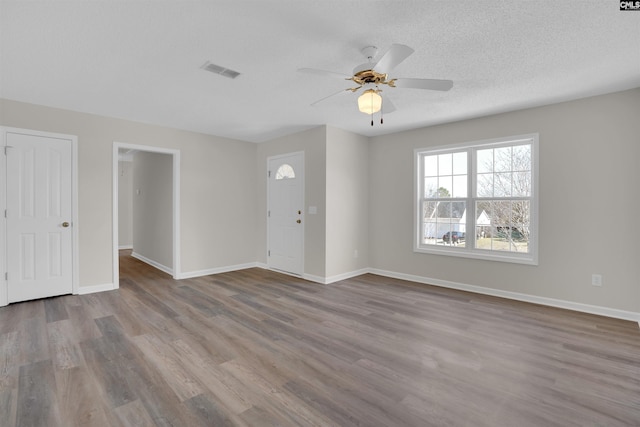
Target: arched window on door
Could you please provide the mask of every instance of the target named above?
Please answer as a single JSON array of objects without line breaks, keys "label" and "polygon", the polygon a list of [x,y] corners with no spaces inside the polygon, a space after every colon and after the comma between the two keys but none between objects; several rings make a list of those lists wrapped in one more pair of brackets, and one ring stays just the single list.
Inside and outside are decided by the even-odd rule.
[{"label": "arched window on door", "polygon": [[288,179],[292,179],[295,178],[295,172],[292,166],[288,164],[282,164],[278,169],[276,172],[275,177],[276,180]]}]

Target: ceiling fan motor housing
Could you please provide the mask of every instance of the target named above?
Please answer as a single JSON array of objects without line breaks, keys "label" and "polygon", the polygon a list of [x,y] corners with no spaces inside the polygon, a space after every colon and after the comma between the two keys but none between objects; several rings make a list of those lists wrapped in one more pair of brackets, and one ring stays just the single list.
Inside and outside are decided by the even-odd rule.
[{"label": "ceiling fan motor housing", "polygon": [[377,85],[382,84],[386,84],[392,87],[394,80],[387,81],[388,75],[385,73],[379,73],[374,70],[370,69],[371,64],[365,64],[369,66],[369,68],[359,71],[357,71],[359,67],[356,67],[352,80],[360,85],[371,84]]}]

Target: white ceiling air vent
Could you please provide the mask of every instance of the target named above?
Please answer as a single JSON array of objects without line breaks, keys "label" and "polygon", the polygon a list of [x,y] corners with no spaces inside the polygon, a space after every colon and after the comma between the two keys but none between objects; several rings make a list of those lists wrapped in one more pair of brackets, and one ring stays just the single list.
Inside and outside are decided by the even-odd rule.
[{"label": "white ceiling air vent", "polygon": [[233,79],[234,79],[240,75],[240,73],[236,71],[217,65],[207,61],[201,68],[208,71]]}]

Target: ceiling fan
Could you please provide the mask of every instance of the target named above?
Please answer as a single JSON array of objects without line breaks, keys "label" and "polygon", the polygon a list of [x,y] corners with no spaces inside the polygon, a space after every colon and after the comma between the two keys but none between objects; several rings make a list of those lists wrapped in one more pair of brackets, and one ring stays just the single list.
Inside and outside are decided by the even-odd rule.
[{"label": "ceiling fan", "polygon": [[[315,105],[338,94],[350,91],[354,93],[363,88],[362,94],[358,97],[358,107],[361,112],[372,115],[377,112],[382,110],[382,99],[380,86],[385,85],[392,88],[408,88],[447,91],[452,88],[453,82],[449,80],[414,78],[389,78],[388,74],[415,51],[411,48],[401,44],[392,44],[389,49],[374,63],[378,49],[374,46],[368,46],[362,49],[363,55],[367,58],[367,62],[355,67],[351,76],[345,74],[310,68],[300,68],[297,72],[327,76],[337,77],[354,82],[358,86],[345,89],[316,101],[310,105]],[[388,113],[395,111],[395,107],[385,95],[385,106],[384,111]],[[373,118],[371,123],[373,127]]]}]

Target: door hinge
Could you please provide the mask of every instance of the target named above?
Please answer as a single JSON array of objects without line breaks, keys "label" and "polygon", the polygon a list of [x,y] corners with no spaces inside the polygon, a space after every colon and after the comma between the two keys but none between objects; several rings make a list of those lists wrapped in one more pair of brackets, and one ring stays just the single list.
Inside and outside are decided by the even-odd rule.
[{"label": "door hinge", "polygon": [[8,153],[8,149],[10,148],[14,148],[11,146],[5,145],[4,147],[4,151],[5,157]]},{"label": "door hinge", "polygon": [[5,209],[4,214],[5,218],[8,218],[8,214],[7,209]]},{"label": "door hinge", "polygon": [[270,217],[270,210],[268,210],[268,217]]},{"label": "door hinge", "polygon": [[5,272],[5,280],[8,281],[8,272]]},{"label": "door hinge", "polygon": [[268,250],[268,256],[270,256],[270,250]]},{"label": "door hinge", "polygon": [[268,174],[269,179],[271,176],[271,172],[269,169]]}]

